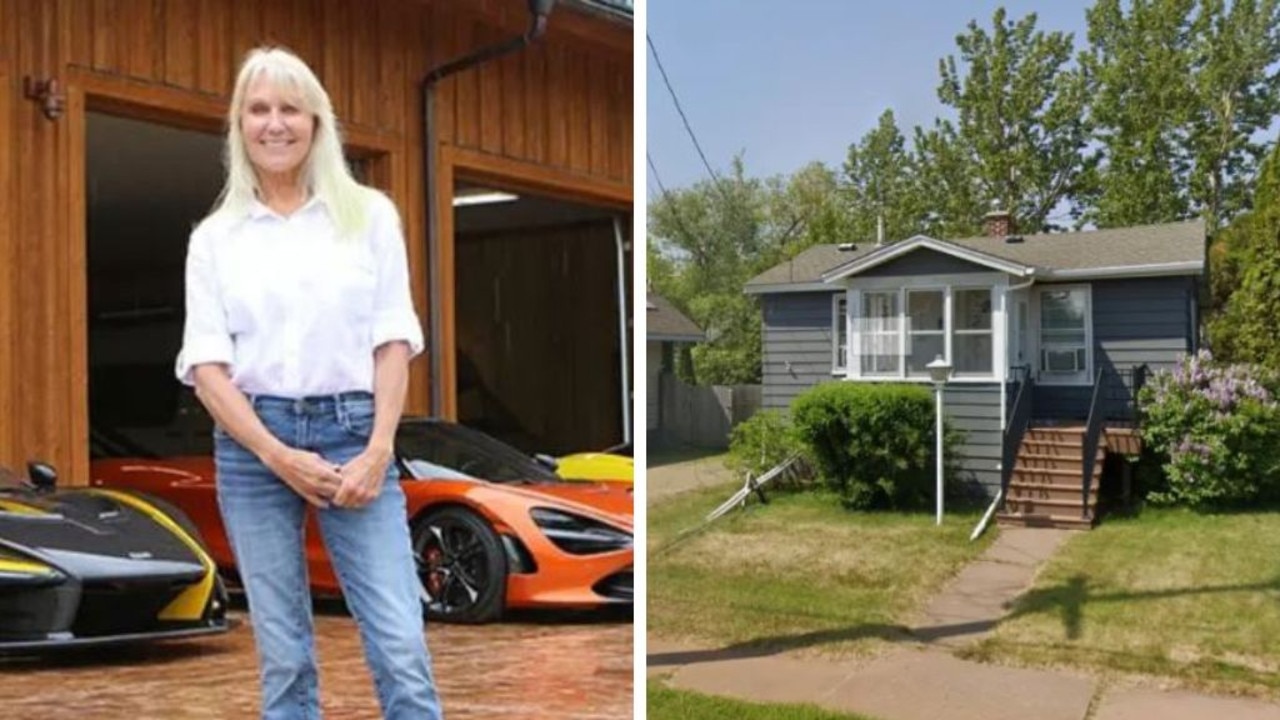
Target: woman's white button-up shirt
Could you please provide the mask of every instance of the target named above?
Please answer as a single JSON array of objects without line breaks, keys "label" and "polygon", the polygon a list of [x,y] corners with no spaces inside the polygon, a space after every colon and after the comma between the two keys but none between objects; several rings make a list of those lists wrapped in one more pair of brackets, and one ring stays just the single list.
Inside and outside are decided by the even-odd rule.
[{"label": "woman's white button-up shirt", "polygon": [[247,216],[234,221],[215,217],[201,224],[190,237],[186,270],[186,315],[183,344],[176,363],[176,374],[183,383],[193,384],[192,369],[203,362],[228,364],[233,382],[242,392],[295,398],[373,389],[373,352],[379,345],[399,339],[408,343],[414,356],[423,350],[423,333],[411,301],[405,243],[398,214],[393,203],[383,194],[371,191],[365,230],[355,238],[339,239],[325,203],[315,198],[286,218],[256,202]]}]

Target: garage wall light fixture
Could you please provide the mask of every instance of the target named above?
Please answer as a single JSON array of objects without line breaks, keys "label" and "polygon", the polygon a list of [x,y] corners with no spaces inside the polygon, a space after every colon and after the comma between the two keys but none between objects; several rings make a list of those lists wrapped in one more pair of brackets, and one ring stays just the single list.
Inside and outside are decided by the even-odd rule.
[{"label": "garage wall light fixture", "polygon": [[474,193],[457,195],[453,199],[451,204],[455,207],[459,207],[508,202],[519,200],[519,195],[504,192],[492,191]]},{"label": "garage wall light fixture", "polygon": [[66,103],[66,95],[62,92],[59,82],[56,78],[38,78],[26,75],[23,79],[23,94],[25,98],[36,102],[47,119],[55,120],[62,116]]}]

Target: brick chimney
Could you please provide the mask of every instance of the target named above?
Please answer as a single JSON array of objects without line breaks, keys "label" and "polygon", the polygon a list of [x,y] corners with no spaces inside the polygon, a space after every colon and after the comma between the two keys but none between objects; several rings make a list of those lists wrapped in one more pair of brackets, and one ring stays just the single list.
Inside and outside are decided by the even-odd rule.
[{"label": "brick chimney", "polygon": [[1009,211],[1003,210],[995,210],[984,215],[984,222],[985,234],[990,237],[997,238],[1004,238],[1012,235],[1016,233],[1016,229],[1013,217]]}]

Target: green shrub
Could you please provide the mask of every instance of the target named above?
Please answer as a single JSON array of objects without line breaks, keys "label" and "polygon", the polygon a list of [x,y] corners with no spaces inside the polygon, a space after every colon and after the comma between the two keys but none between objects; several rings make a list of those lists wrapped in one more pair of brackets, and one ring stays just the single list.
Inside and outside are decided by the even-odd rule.
[{"label": "green shrub", "polygon": [[1147,500],[1157,504],[1178,504],[1192,506],[1235,503],[1275,497],[1280,489],[1280,407],[1274,399],[1275,378],[1254,366],[1216,364],[1207,350],[1180,361],[1172,372],[1157,372],[1138,396],[1144,416],[1142,434],[1147,444],[1165,460],[1165,481],[1147,493]]},{"label": "green shrub", "polygon": [[[758,412],[732,429],[729,452],[725,465],[739,475],[748,473],[757,478],[793,455],[807,456],[804,445],[798,437],[787,413],[774,409]],[[770,483],[772,487],[781,487],[781,477]],[[786,474],[787,478],[798,479],[795,474]]]},{"label": "green shrub", "polygon": [[[818,385],[793,400],[792,416],[798,437],[806,444],[823,480],[840,495],[844,505],[853,509],[926,507],[934,502],[936,477],[935,442],[935,408],[932,390],[922,385],[835,382]],[[944,475],[952,483],[956,474],[955,462],[960,435],[947,431],[945,437],[944,457],[952,459]]]}]

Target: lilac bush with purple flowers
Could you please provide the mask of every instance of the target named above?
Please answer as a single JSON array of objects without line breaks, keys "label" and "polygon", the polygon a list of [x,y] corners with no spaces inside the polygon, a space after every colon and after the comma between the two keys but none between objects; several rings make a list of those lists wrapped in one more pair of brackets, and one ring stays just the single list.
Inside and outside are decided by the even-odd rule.
[{"label": "lilac bush with purple flowers", "polygon": [[1276,375],[1253,365],[1217,363],[1206,349],[1179,361],[1172,371],[1157,371],[1138,397],[1143,411],[1142,436],[1150,448],[1165,459],[1166,485],[1150,490],[1148,500],[1160,504],[1198,505],[1242,502],[1276,495],[1280,485],[1280,405],[1276,399]]}]

